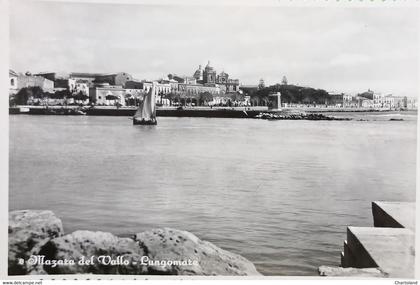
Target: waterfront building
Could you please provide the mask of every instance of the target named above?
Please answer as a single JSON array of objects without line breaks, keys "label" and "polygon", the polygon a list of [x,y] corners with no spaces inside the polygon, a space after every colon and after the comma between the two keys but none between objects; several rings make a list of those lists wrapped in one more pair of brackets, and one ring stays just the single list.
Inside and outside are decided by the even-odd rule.
[{"label": "waterfront building", "polygon": [[228,74],[223,71],[218,75],[217,74],[217,78],[216,83],[222,84],[226,84],[228,82],[229,76]]},{"label": "waterfront building", "polygon": [[387,109],[391,109],[395,108],[395,101],[396,101],[394,97],[390,94],[383,97],[383,104],[382,108]]},{"label": "waterfront building", "polygon": [[[178,86],[179,82],[177,80],[173,79],[173,77],[172,75],[168,75],[168,79],[161,79],[158,81],[156,82],[159,84],[169,84],[170,88],[170,92],[176,93],[178,90]],[[186,80],[182,80],[183,82]],[[194,80],[193,82],[195,82]]]},{"label": "waterfront building", "polygon": [[125,86],[126,82],[128,81],[132,81],[133,79],[131,75],[125,72],[120,72],[115,74],[101,75],[96,78],[96,82],[107,83],[111,85],[126,87]]},{"label": "waterfront building", "polygon": [[407,97],[406,96],[406,101],[407,109],[412,110],[417,110],[418,108],[418,103],[417,98]]},{"label": "waterfront building", "polygon": [[69,86],[68,78],[58,77],[56,73],[54,72],[44,72],[40,73],[34,74],[34,76],[40,76],[45,78],[54,82],[54,91],[58,91],[67,89]]},{"label": "waterfront building", "polygon": [[143,89],[146,95],[152,88],[154,84],[155,88],[155,93],[156,103],[160,105],[170,105],[170,101],[164,97],[166,96],[164,95],[171,93],[171,86],[169,83],[149,82],[144,82],[143,85]]},{"label": "waterfront building", "polygon": [[85,73],[72,72],[69,76],[69,80],[71,79],[78,80],[76,79],[85,80],[93,85],[93,81],[99,76],[103,75],[104,74],[94,73]]},{"label": "waterfront building", "polygon": [[399,96],[387,95],[385,101],[388,102],[387,105],[391,109],[406,109],[407,107],[407,97],[401,96]]},{"label": "waterfront building", "polygon": [[178,87],[178,82],[174,80],[161,80],[157,82],[147,81],[126,81],[125,87],[126,95],[136,98],[142,98],[144,94],[146,94],[152,89],[153,83],[155,86],[156,93],[155,95],[157,104],[165,105],[169,105],[170,101],[164,97],[165,95],[176,91],[174,89],[175,83]]},{"label": "waterfront building", "polygon": [[156,103],[163,105],[170,105],[170,100],[166,98],[166,94],[172,93],[182,95],[187,98],[195,98],[198,103],[198,96],[203,93],[207,92],[213,95],[219,94],[223,93],[220,86],[216,84],[200,84],[196,83],[196,79],[187,76],[183,77],[175,75],[170,75],[168,80],[160,80],[156,82],[146,81],[138,82],[134,81],[130,81],[126,83],[126,93],[134,96],[138,95],[145,94],[152,88],[153,84],[155,84],[156,96]]},{"label": "waterfront building", "polygon": [[171,87],[171,92],[172,92],[176,93],[174,92],[178,91],[178,84],[179,84],[176,80],[172,79],[170,79],[167,81],[163,83],[168,83]]},{"label": "waterfront building", "polygon": [[69,78],[68,81],[68,86],[69,90],[72,94],[76,94],[80,92],[81,92],[85,95],[88,95],[89,93],[89,88],[94,85],[85,79],[81,79]]},{"label": "waterfront building", "polygon": [[244,100],[243,102],[244,106],[250,106],[251,104],[251,96],[246,96],[248,95],[244,96]]},{"label": "waterfront building", "polygon": [[77,80],[77,79],[89,81],[88,82],[91,87],[94,83],[107,83],[110,85],[118,86],[122,86],[124,87],[127,81],[132,81],[133,79],[131,75],[125,72],[121,72],[113,74],[90,73],[79,73],[73,72],[72,74],[71,72],[69,78]]},{"label": "waterfront building", "polygon": [[40,76],[52,81],[55,82],[56,78],[56,73],[54,72],[42,72],[40,73],[34,74],[34,76]]},{"label": "waterfront building", "polygon": [[142,90],[142,91],[147,93],[152,87],[154,83],[155,85],[157,94],[166,94],[170,93],[172,89],[172,85],[169,82],[165,81],[156,82],[150,81],[128,81],[125,85],[125,89],[128,90]]},{"label": "waterfront building", "polygon": [[391,95],[393,94],[385,95],[384,95],[380,93],[374,93],[373,98],[374,104],[374,108],[379,109],[389,109],[404,108],[404,97],[398,97]]},{"label": "waterfront building", "polygon": [[374,108],[383,108],[385,103],[385,96],[380,93],[375,93],[373,94]]},{"label": "waterfront building", "polygon": [[125,84],[125,89],[143,89],[143,83],[142,81],[138,81],[130,80],[132,81],[127,81]]},{"label": "waterfront building", "polygon": [[197,80],[193,77],[188,76],[184,77],[184,81],[182,81],[186,84],[190,84],[192,85],[197,84]]},{"label": "waterfront building", "polygon": [[69,91],[74,94],[81,92],[85,95],[88,95],[91,102],[101,105],[113,105],[117,103],[125,106],[125,91],[123,88],[127,82],[133,82],[133,78],[130,74],[123,72],[113,74],[91,73],[80,73],[74,72],[69,74],[68,85]]},{"label": "waterfront building", "polygon": [[154,83],[155,85],[156,91],[158,95],[161,94],[167,94],[171,92],[171,85],[168,83],[150,82],[143,82],[143,89],[146,93],[149,92],[153,85]]},{"label": "waterfront building", "polygon": [[237,79],[229,79],[229,74],[228,74],[223,71],[222,73],[218,75],[217,80],[217,84],[224,86],[226,91],[225,92],[229,93],[234,92],[238,92],[239,90],[239,80]]},{"label": "waterfront building", "polygon": [[348,94],[343,94],[343,108],[353,108],[357,107],[357,103],[354,99],[352,95]]},{"label": "waterfront building", "polygon": [[398,96],[389,95],[385,96],[385,108],[394,109],[398,110],[399,109],[407,109],[407,97],[403,96]]},{"label": "waterfront building", "polygon": [[347,96],[346,94],[334,91],[328,91],[328,93],[329,97],[327,101],[327,98],[325,104],[331,106],[342,108],[346,105],[350,105],[345,101],[351,102],[352,98],[352,96]]},{"label": "waterfront building", "polygon": [[328,105],[336,107],[340,107],[340,108],[344,106],[344,93],[333,92],[329,91],[328,93],[330,96],[330,98],[327,103]]},{"label": "waterfront building", "polygon": [[24,75],[20,74],[17,77],[17,88],[16,90],[18,91],[23,88],[35,87],[39,87],[45,92],[53,92],[54,88],[54,82],[41,76],[36,76],[30,75],[29,73]]},{"label": "waterfront building", "polygon": [[67,89],[68,87],[68,83],[69,79],[67,78],[56,77],[54,83],[54,88],[56,88]]},{"label": "waterfront building", "polygon": [[228,105],[228,103],[230,99],[229,97],[225,96],[215,96],[211,102],[209,102],[210,107],[211,106],[224,105]]},{"label": "waterfront building", "polygon": [[172,76],[168,79],[171,80],[171,79],[179,83],[190,84],[197,84],[197,81],[195,77],[186,76],[170,75]]},{"label": "waterfront building", "polygon": [[135,104],[135,102],[141,101],[146,93],[143,89],[143,82],[133,81],[129,81],[126,83],[125,94],[125,98],[131,102],[133,102],[130,104]]},{"label": "waterfront building", "polygon": [[125,107],[125,96],[126,92],[125,89],[120,86],[109,85],[108,83],[103,83],[89,88],[89,98],[91,102],[97,105],[102,105],[113,106],[119,104]]},{"label": "waterfront building", "polygon": [[125,97],[128,98],[135,98],[141,100],[143,99],[143,96],[147,93],[143,91],[145,90],[139,89],[129,89],[125,88]]},{"label": "waterfront building", "polygon": [[143,89],[144,84],[142,83],[144,82],[134,81],[127,81],[125,85],[125,95],[126,101],[130,103],[127,105],[136,105],[136,102],[139,102],[143,100],[144,96],[146,93]]},{"label": "waterfront building", "polygon": [[399,109],[416,109],[417,107],[417,103],[415,98],[409,98],[405,96],[395,96],[391,94],[387,95],[383,95],[379,93],[375,93],[373,99],[373,104],[374,108],[379,109],[388,109],[392,110],[394,109],[398,110]]},{"label": "waterfront building", "polygon": [[206,103],[210,106],[217,106],[217,105],[234,107],[245,106],[249,106],[250,104],[250,96],[243,96],[242,94],[236,93],[220,93],[222,94],[217,94],[212,96],[213,100]]},{"label": "waterfront building", "polygon": [[369,99],[366,98],[362,99],[361,100],[361,107],[364,108],[368,108],[370,109],[374,107],[374,103],[373,99]]},{"label": "waterfront building", "polygon": [[329,91],[330,98],[327,100],[326,105],[337,107],[348,108],[373,108],[373,91],[368,90],[367,92],[364,92],[354,96],[354,95],[336,92],[337,91]]},{"label": "waterfront building", "polygon": [[179,84],[178,85],[178,92],[185,93],[189,95],[200,95],[198,94],[207,92],[211,94],[221,94],[221,90],[219,86],[215,84],[211,85],[210,84],[206,85],[200,84],[189,84],[181,83]]},{"label": "waterfront building", "polygon": [[18,74],[14,71],[10,69],[9,70],[9,94],[13,94],[17,93],[18,89]]}]

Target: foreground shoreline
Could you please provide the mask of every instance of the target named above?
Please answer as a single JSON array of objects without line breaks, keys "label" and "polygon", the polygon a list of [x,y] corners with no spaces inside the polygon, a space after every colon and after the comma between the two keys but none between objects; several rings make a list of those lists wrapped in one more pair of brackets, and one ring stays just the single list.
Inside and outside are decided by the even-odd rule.
[{"label": "foreground shoreline", "polygon": [[[242,256],[220,248],[212,243],[200,239],[190,232],[169,228],[160,228],[133,234],[129,237],[121,237],[108,232],[83,230],[77,230],[71,233],[65,233],[62,222],[51,210],[17,210],[9,212],[8,245],[8,275],[110,274],[117,275],[184,275],[215,276],[261,276],[252,262]],[[344,243],[344,250],[341,254],[341,266],[320,266],[318,272],[320,276],[340,277],[409,278],[414,277],[414,221],[413,216],[415,204],[400,202],[382,202],[374,201],[372,205],[374,228],[352,226],[347,228],[347,239]]]},{"label": "foreground shoreline", "polygon": [[209,242],[200,239],[190,232],[169,228],[161,228],[135,233],[130,237],[120,237],[108,232],[79,230],[69,233],[64,233],[62,221],[52,212],[48,210],[19,210],[9,212],[9,236],[8,271],[9,275],[40,275],[63,274],[112,274],[135,275],[181,275],[260,276],[253,263],[240,255],[224,250]]}]

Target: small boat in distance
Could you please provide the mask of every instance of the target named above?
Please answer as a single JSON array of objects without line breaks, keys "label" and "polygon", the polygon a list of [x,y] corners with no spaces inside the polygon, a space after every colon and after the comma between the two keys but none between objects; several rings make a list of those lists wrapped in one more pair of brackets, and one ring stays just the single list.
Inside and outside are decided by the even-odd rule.
[{"label": "small boat in distance", "polygon": [[140,105],[133,118],[133,125],[155,125],[157,124],[156,115],[156,99],[155,95],[156,91],[156,87],[154,83],[148,94],[145,95],[143,100]]}]

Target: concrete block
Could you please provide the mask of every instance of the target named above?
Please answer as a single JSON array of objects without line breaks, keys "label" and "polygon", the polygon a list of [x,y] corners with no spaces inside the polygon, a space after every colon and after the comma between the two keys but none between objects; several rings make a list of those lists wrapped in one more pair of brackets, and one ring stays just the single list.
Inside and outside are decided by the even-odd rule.
[{"label": "concrete block", "polygon": [[353,262],[350,266],[360,268],[367,268],[378,267],[390,277],[397,278],[414,278],[414,261],[415,257],[414,236],[413,231],[402,228],[382,228],[360,227],[348,227],[347,232],[347,236],[348,246],[354,258]]},{"label": "concrete block", "polygon": [[378,267],[378,266],[369,254],[363,245],[359,238],[353,230],[356,227],[347,227],[347,251],[352,253],[352,259],[347,261],[347,267],[363,268]]},{"label": "concrete block", "polygon": [[374,227],[383,227],[402,228],[406,228],[414,231],[415,227],[415,203],[407,202],[391,202],[374,201],[372,204],[372,211],[374,222]]},{"label": "concrete block", "polygon": [[343,248],[344,246],[344,250],[342,253],[341,266],[345,268],[348,267],[355,267],[356,262],[355,259],[354,255],[349,248],[347,240],[345,240],[344,243]]}]

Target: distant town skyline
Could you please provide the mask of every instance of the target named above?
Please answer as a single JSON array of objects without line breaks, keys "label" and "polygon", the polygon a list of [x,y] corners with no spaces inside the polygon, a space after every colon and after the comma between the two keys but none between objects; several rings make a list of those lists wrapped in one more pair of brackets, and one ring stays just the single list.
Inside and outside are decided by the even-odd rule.
[{"label": "distant town skyline", "polygon": [[279,83],[285,75],[290,83],[333,91],[355,93],[371,89],[378,92],[414,97],[418,95],[418,14],[416,9],[404,8],[313,8],[214,6],[158,6],[139,4],[120,4],[23,1],[25,0],[10,1],[10,68],[21,72],[30,71],[34,73],[48,71],[61,73],[80,72],[92,72],[109,73],[124,71],[139,79],[159,79],[170,73],[191,76],[200,64],[204,66],[209,61],[218,72],[225,71],[233,78],[239,78],[243,85],[257,85],[261,77],[267,85]]}]

